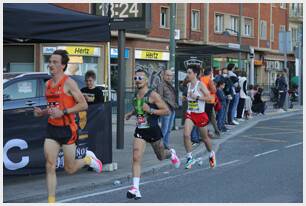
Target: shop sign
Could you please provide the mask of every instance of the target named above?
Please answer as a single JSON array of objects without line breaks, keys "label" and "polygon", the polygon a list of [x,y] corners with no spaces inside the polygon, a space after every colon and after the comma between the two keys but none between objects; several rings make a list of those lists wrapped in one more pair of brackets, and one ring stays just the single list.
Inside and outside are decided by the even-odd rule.
[{"label": "shop sign", "polygon": [[56,47],[43,47],[43,54],[52,54],[56,49]]},{"label": "shop sign", "polygon": [[261,66],[259,65],[263,65],[263,61],[261,60],[254,60],[254,65]]},{"label": "shop sign", "polygon": [[230,43],[228,43],[228,46],[229,48],[240,49],[240,44]]},{"label": "shop sign", "polygon": [[68,53],[70,55],[89,56],[100,56],[100,48],[92,47],[73,46],[60,46],[56,48],[59,49],[65,49]]},{"label": "shop sign", "polygon": [[169,52],[150,51],[139,50],[135,50],[135,59],[143,59],[158,60],[169,61],[169,56],[170,58]]}]

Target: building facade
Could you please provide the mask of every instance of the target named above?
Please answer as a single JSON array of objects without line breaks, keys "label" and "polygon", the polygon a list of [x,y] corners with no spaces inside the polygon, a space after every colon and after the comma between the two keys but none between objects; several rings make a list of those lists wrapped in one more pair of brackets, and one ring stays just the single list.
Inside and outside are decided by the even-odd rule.
[{"label": "building facade", "polygon": [[[193,45],[240,45],[238,36],[239,28],[240,8],[241,10],[241,45],[246,46],[256,54],[252,55],[246,52],[241,53],[241,69],[246,71],[251,83],[263,85],[271,85],[275,80],[277,73],[283,70],[285,57],[279,52],[278,35],[280,31],[292,31],[293,48],[297,41],[297,29],[302,22],[302,4],[272,3],[243,3],[241,8],[239,3],[226,4],[210,3],[176,3],[176,28],[180,36],[176,41],[176,46]],[[32,71],[46,71],[46,65],[48,57],[55,48],[64,48],[70,50],[72,59],[68,72],[84,75],[87,70],[91,69],[97,72],[99,85],[107,82],[107,52],[106,43],[102,42],[87,44],[54,44],[4,45],[4,66],[6,71],[18,71],[23,70]],[[144,67],[150,72],[150,84],[158,84],[161,69],[169,67],[170,3],[151,3],[151,29],[147,34],[126,33],[125,66],[125,78],[127,91],[133,87],[133,72],[138,65]],[[118,80],[118,31],[112,31],[111,48],[111,77],[112,87],[116,89]],[[238,53],[222,54],[213,56],[211,65],[216,70],[226,67],[228,63],[235,63],[238,67]],[[96,14],[94,10],[94,4],[85,3],[79,4],[70,4],[56,3],[57,6],[91,14]],[[290,73],[295,69],[294,64],[295,59],[293,52],[287,56]],[[13,63],[11,55],[15,54]],[[19,64],[23,65],[22,69]]]},{"label": "building facade", "polygon": [[[291,31],[292,39],[292,48],[291,48],[294,53],[295,54],[298,52],[299,47],[303,46],[302,45],[303,24],[303,4],[301,3],[292,3],[290,4],[289,5],[289,26],[288,30]],[[299,76],[299,64],[295,64],[295,69],[292,69],[290,72],[290,76]],[[300,62],[299,58],[298,60],[297,57],[299,55],[295,55],[295,56],[296,59],[295,62]]]}]

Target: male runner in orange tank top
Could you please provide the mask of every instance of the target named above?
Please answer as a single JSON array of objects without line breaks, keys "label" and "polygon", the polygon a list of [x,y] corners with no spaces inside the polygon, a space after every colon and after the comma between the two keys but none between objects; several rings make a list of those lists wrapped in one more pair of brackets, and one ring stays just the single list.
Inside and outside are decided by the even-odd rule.
[{"label": "male runner in orange tank top", "polygon": [[88,106],[84,98],[75,81],[64,74],[65,70],[66,70],[69,59],[67,51],[63,50],[56,50],[50,57],[48,65],[52,78],[46,83],[46,96],[48,104],[47,108],[43,110],[37,107],[34,108],[34,114],[36,117],[40,117],[44,115],[48,115],[47,135],[44,144],[44,150],[46,162],[46,174],[48,194],[48,203],[55,202],[55,193],[57,180],[56,179],[56,165],[60,147],[62,147],[64,154],[64,168],[68,174],[72,174],[74,173],[86,165],[88,165],[93,168],[96,172],[102,172],[102,164],[100,160],[96,158],[93,152],[87,150],[85,158],[81,159],[75,159],[76,147],[76,143],[78,136],[77,131],[78,127],[75,121],[75,113],[88,109]]}]

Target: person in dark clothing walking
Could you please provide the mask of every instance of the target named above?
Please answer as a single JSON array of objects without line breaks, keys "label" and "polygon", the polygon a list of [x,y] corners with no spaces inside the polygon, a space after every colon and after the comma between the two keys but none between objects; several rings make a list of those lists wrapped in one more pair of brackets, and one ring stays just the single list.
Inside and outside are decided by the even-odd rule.
[{"label": "person in dark clothing walking", "polygon": [[280,79],[279,77],[278,85],[277,90],[278,88],[279,96],[280,96],[279,103],[279,108],[282,109],[283,109],[286,97],[287,90],[288,86],[286,82],[286,80],[284,74],[285,73],[282,73]]}]

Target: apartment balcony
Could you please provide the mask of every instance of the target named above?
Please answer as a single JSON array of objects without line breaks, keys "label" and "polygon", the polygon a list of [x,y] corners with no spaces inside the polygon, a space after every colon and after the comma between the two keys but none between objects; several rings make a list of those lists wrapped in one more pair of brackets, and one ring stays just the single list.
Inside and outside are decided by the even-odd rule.
[{"label": "apartment balcony", "polygon": [[289,21],[294,22],[303,22],[303,12],[299,12],[294,10],[290,10],[289,13]]}]

